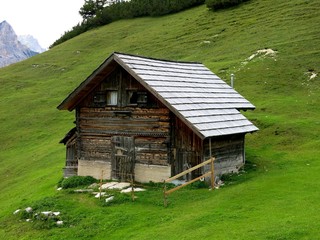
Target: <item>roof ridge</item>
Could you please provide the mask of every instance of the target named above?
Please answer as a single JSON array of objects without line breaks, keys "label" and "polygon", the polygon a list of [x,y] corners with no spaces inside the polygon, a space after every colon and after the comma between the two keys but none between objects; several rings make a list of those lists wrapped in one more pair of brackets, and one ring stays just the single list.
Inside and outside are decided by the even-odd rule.
[{"label": "roof ridge", "polygon": [[137,57],[139,58],[152,60],[166,62],[178,63],[193,64],[200,64],[204,65],[203,64],[202,62],[190,61],[183,61],[173,60],[157,58],[142,56],[143,55],[132,54],[124,53],[115,51],[112,55],[117,54],[125,55],[128,56]]}]

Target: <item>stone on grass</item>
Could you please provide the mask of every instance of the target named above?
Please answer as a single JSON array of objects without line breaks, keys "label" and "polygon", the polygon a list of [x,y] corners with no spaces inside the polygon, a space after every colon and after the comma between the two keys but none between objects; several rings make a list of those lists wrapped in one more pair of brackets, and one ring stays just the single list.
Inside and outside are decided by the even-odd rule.
[{"label": "stone on grass", "polygon": [[[121,193],[128,193],[132,192],[132,188],[129,188],[121,190]],[[133,191],[136,192],[147,191],[145,189],[141,188],[134,188]]]},{"label": "stone on grass", "polygon": [[132,184],[124,182],[117,183],[119,182],[110,182],[103,184],[101,187],[101,189],[123,189],[128,187]]},{"label": "stone on grass", "polygon": [[109,182],[101,185],[101,189],[108,189],[114,185],[118,183],[116,182]]},{"label": "stone on grass", "polygon": [[17,210],[13,212],[13,214],[17,214],[22,210],[18,209]]},{"label": "stone on grass", "polygon": [[92,189],[77,189],[73,191],[77,193],[82,193],[91,192],[94,190]]},{"label": "stone on grass", "polygon": [[59,216],[60,214],[60,212],[53,212],[51,213],[55,216]]},{"label": "stone on grass", "polygon": [[87,187],[90,189],[97,188],[100,186],[98,183],[97,183],[93,183]]},{"label": "stone on grass", "polygon": [[114,196],[109,196],[111,197],[106,198],[106,200],[105,200],[107,203],[112,201],[114,198]]},{"label": "stone on grass", "polygon": [[128,187],[132,184],[125,182],[119,182],[121,183],[116,183],[118,184],[114,185],[108,189],[119,189],[120,190]]},{"label": "stone on grass", "polygon": [[106,195],[106,192],[100,192],[102,193],[97,193],[95,196],[95,198],[99,198]]},{"label": "stone on grass", "polygon": [[48,216],[52,214],[52,212],[50,211],[44,211],[40,213],[46,216]]},{"label": "stone on grass", "polygon": [[30,207],[28,207],[24,210],[28,213],[31,213],[33,209]]}]

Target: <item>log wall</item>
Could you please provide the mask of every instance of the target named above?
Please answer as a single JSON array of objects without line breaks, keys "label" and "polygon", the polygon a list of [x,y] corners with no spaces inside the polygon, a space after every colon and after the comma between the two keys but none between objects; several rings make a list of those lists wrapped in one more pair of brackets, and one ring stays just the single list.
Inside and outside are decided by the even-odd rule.
[{"label": "log wall", "polygon": [[[172,121],[172,125],[171,140],[172,138],[171,146],[172,152],[171,150],[172,156],[172,175],[175,175],[188,169],[202,162],[203,158],[202,157],[202,140],[184,123],[180,119],[175,116],[171,116]],[[201,175],[201,169],[193,172],[191,176],[189,175],[185,176],[186,181]]]},{"label": "log wall", "polygon": [[[141,85],[121,68],[118,68],[111,74],[85,98],[77,109],[77,126],[79,146],[79,155],[81,160],[112,162],[112,137],[117,136],[125,136],[134,137],[135,155],[135,162],[140,164],[169,165],[168,161],[169,157],[168,150],[170,134],[170,123],[169,110],[165,107]],[[117,105],[108,106],[108,100],[104,101],[103,97],[107,97],[108,90],[117,91]],[[138,94],[135,99],[131,100],[133,93]],[[97,102],[97,94],[99,94],[99,98]]]},{"label": "log wall", "polygon": [[[244,134],[239,134],[237,135],[233,135],[217,137],[211,139],[211,148],[212,156],[215,157],[214,168],[215,166],[215,176],[221,176],[222,174],[229,173],[238,172],[239,168],[243,166],[245,162],[244,149]],[[209,139],[206,139],[204,145],[205,160],[210,158]]]}]

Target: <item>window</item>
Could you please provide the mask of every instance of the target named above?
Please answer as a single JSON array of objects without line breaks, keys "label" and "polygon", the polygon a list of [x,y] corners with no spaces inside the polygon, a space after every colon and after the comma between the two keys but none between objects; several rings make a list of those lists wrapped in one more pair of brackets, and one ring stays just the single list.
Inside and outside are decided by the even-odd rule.
[{"label": "window", "polygon": [[94,105],[97,106],[104,106],[106,102],[105,93],[106,92],[96,92],[94,96]]},{"label": "window", "polygon": [[147,93],[145,92],[138,92],[137,95],[137,103],[140,104],[146,104],[147,102]]},{"label": "window", "polygon": [[107,99],[107,105],[117,105],[118,101],[118,91],[107,91],[106,95]]},{"label": "window", "polygon": [[129,105],[146,104],[147,102],[147,93],[145,92],[130,91],[129,90],[127,95],[128,97],[128,103]]},{"label": "window", "polygon": [[133,105],[133,104],[137,104],[137,92],[135,91],[128,91],[128,104]]}]

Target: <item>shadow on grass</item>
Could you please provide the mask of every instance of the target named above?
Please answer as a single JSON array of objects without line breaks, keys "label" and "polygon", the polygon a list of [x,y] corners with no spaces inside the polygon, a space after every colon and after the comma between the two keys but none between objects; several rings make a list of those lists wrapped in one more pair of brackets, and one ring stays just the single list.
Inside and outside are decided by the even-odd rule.
[{"label": "shadow on grass", "polygon": [[238,173],[225,174],[221,176],[221,180],[224,184],[224,186],[241,184],[242,183],[247,181],[250,180],[256,176],[258,169],[258,167],[256,163],[251,161],[246,161],[245,165],[240,169]]}]

